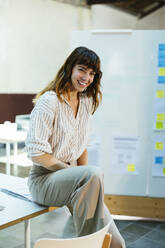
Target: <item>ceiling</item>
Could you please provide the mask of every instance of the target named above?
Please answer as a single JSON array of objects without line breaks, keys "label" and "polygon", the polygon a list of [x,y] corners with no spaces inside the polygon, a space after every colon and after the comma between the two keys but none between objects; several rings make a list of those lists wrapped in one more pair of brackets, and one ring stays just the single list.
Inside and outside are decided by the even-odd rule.
[{"label": "ceiling", "polygon": [[89,7],[94,4],[108,4],[113,7],[116,8],[117,8],[123,11],[131,14],[138,17],[140,19],[150,14],[164,6],[165,6],[165,0],[56,0],[56,1],[70,4],[78,6],[84,6]]},{"label": "ceiling", "polygon": [[101,0],[87,0],[87,4],[89,5],[96,4],[109,4],[114,7],[124,11],[128,13],[132,14],[138,17],[139,19],[144,17],[150,14],[164,6],[165,6],[165,0]]}]

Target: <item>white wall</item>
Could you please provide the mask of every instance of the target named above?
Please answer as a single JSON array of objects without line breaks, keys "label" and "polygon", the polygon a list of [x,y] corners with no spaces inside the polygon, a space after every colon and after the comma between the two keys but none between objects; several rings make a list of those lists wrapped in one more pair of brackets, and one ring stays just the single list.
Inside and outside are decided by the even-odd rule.
[{"label": "white wall", "polygon": [[96,5],[92,5],[92,29],[143,29],[165,29],[165,7],[162,8],[143,18],[139,20],[134,16],[130,14],[124,12],[110,6],[111,5],[105,4],[94,4]]},{"label": "white wall", "polygon": [[72,31],[74,30],[97,29],[165,29],[165,7],[140,20],[133,16],[113,8],[108,5],[92,5],[91,9],[82,7],[78,7],[50,0],[0,0],[0,93],[36,93],[46,85],[54,76],[66,57],[70,52],[70,46]]},{"label": "white wall", "polygon": [[92,28],[95,29],[133,29],[135,26],[136,22],[136,18],[133,16],[124,12],[111,7],[110,5],[106,4],[94,4],[96,5],[92,5],[92,10],[91,8],[92,14]]},{"label": "white wall", "polygon": [[60,66],[64,61],[66,57],[70,52],[70,45],[72,30],[83,29],[90,28],[90,12],[88,8],[78,7],[49,0],[0,0],[0,93],[36,93],[41,89],[51,80],[52,80]]}]

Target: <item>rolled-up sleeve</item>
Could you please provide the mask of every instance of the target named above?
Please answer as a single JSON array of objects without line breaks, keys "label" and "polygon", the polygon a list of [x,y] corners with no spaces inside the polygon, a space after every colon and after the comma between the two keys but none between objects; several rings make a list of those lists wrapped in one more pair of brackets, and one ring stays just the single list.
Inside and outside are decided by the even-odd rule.
[{"label": "rolled-up sleeve", "polygon": [[31,114],[30,118],[30,122],[29,129],[26,141],[26,148],[28,155],[28,157],[32,157],[41,155],[45,153],[47,153],[51,154],[52,152],[51,142],[51,138],[53,130],[53,125],[57,104],[57,97],[55,93],[53,92],[46,92],[40,97],[35,106]]}]

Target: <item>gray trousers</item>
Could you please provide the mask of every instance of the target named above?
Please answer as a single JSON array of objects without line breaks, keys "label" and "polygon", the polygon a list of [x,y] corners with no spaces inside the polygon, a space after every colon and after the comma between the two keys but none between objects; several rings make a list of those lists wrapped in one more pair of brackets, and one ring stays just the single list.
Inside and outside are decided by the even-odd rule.
[{"label": "gray trousers", "polygon": [[28,185],[34,201],[42,205],[47,206],[59,206],[57,207],[67,206],[72,214],[76,232],[77,236],[81,236],[89,234],[97,231],[103,227],[109,222],[112,221],[109,232],[114,236],[111,248],[125,248],[124,241],[115,225],[109,212],[107,208],[104,203],[104,190],[103,175],[99,167],[91,166],[77,166],[66,169],[59,170],[55,172],[53,172],[43,167],[39,166],[33,165],[29,177]]}]

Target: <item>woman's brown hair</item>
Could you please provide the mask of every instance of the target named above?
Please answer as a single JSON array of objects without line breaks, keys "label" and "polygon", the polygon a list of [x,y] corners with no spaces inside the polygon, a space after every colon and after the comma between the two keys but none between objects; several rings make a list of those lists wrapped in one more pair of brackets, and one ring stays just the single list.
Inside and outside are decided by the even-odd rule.
[{"label": "woman's brown hair", "polygon": [[88,86],[85,91],[80,94],[86,94],[88,98],[89,97],[93,97],[93,113],[95,112],[99,105],[102,99],[102,94],[100,88],[100,82],[102,75],[102,73],[100,69],[100,59],[97,54],[93,51],[85,47],[77,47],[68,57],[65,62],[61,67],[58,72],[56,76],[43,90],[39,92],[33,100],[33,103],[36,103],[39,97],[47,91],[55,91],[60,101],[64,101],[61,97],[62,94],[68,94],[69,97],[69,92],[71,91],[72,85],[71,78],[73,67],[78,64],[84,65],[88,68],[92,69],[95,73],[94,79],[91,85]]}]

